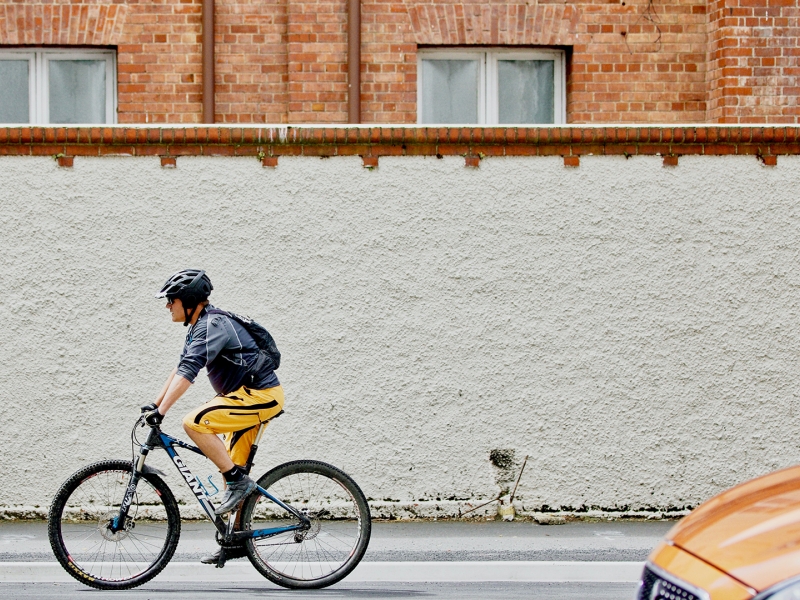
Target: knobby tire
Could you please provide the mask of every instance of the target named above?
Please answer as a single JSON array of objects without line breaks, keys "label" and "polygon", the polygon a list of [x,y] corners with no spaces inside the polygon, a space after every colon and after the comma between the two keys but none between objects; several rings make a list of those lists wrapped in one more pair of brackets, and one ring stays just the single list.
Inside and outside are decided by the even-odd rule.
[{"label": "knobby tire", "polygon": [[160,477],[152,473],[143,473],[138,483],[125,530],[114,534],[107,526],[109,520],[118,512],[132,472],[131,462],[122,460],[106,460],[86,466],[72,475],[56,493],[48,515],[48,535],[52,549],[59,562],[71,576],[88,586],[105,590],[129,589],[150,581],[166,567],[175,552],[180,534],[180,517],[178,505],[170,489]]},{"label": "knobby tire", "polygon": [[[306,514],[312,524],[306,531],[284,533],[268,537],[247,539],[246,546],[250,561],[259,572],[275,584],[291,589],[310,589],[330,586],[347,576],[359,563],[367,549],[371,531],[371,518],[367,502],[356,482],[339,469],[320,461],[300,460],[279,465],[262,476],[257,483],[287,505]],[[298,519],[256,491],[247,498],[242,509],[243,528],[256,530],[295,524]]]}]

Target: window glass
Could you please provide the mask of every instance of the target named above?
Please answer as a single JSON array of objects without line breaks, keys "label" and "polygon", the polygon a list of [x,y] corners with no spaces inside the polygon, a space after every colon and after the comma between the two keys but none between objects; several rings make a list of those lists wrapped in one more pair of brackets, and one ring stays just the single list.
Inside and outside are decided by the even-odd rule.
[{"label": "window glass", "polygon": [[422,60],[422,123],[461,124],[478,123],[479,60]]},{"label": "window glass", "polygon": [[554,62],[550,60],[498,60],[498,120],[500,124],[553,124],[555,115],[554,104],[555,93],[554,86]]},{"label": "window glass", "polygon": [[29,93],[29,60],[0,60],[0,123],[26,123],[30,122]]},{"label": "window glass", "polygon": [[417,121],[421,124],[521,124],[560,124],[566,122],[566,71],[564,50],[548,48],[512,48],[443,47],[420,49],[418,53],[417,86]]},{"label": "window glass", "polygon": [[102,60],[49,60],[49,123],[71,124],[86,123],[106,123],[106,62]]}]

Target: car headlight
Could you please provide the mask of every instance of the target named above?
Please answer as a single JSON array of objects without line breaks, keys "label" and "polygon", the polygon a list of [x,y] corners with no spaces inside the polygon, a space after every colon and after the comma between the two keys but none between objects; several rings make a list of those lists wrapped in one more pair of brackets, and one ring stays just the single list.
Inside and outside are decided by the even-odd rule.
[{"label": "car headlight", "polygon": [[758,595],[754,600],[800,600],[800,580],[796,579],[788,583],[782,583],[775,586]]}]

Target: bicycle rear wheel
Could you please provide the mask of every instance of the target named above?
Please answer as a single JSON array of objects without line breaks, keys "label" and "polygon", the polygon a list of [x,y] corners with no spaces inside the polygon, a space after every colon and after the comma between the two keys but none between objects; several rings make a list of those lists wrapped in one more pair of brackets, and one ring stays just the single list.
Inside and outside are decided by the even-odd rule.
[{"label": "bicycle rear wheel", "polygon": [[138,586],[152,579],[165,567],[174,554],[180,534],[180,518],[178,506],[170,490],[160,477],[149,473],[143,474],[138,483],[124,528],[114,534],[109,527],[111,520],[119,514],[120,506],[131,478],[132,468],[130,461],[108,460],[89,465],[72,475],[57,492],[48,516],[48,536],[55,556],[68,573],[83,584],[100,589],[124,589]]},{"label": "bicycle rear wheel", "polygon": [[[274,468],[259,479],[259,485],[284,503],[304,514],[310,519],[311,525],[308,529],[288,532],[268,537],[247,539],[246,545],[251,564],[271,581],[286,588],[322,588],[338,582],[353,570],[362,558],[368,546],[371,529],[371,519],[368,505],[358,485],[346,474],[333,466],[317,461],[304,460],[287,463]],[[243,529],[259,530],[295,525],[299,519],[256,491],[246,500],[242,510]]]}]

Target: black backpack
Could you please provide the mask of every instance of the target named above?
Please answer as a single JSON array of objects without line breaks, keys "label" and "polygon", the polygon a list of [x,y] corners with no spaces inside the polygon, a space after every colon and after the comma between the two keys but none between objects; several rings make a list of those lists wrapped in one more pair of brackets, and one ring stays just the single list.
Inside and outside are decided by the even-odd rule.
[{"label": "black backpack", "polygon": [[265,367],[275,370],[279,368],[281,355],[271,334],[262,326],[247,316],[243,316],[216,308],[213,308],[206,311],[210,314],[220,314],[232,319],[241,325],[253,339],[259,348],[259,357],[255,364],[251,370],[253,374],[257,373]]}]

